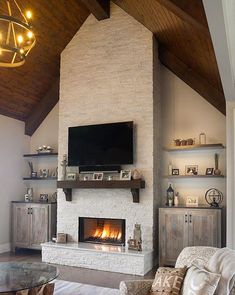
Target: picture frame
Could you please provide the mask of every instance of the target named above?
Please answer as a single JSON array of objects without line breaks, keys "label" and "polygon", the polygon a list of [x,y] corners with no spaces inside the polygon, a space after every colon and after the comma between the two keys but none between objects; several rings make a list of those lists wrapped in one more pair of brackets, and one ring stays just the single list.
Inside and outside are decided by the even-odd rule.
[{"label": "picture frame", "polygon": [[191,176],[195,175],[198,175],[198,165],[186,165],[185,168],[185,175],[193,175]]},{"label": "picture frame", "polygon": [[104,173],[102,172],[96,172],[94,173],[93,174],[93,178],[92,179],[96,181],[102,181],[104,176]]},{"label": "picture frame", "polygon": [[120,180],[131,180],[131,170],[121,170],[120,175]]},{"label": "picture frame", "polygon": [[44,194],[40,194],[40,202],[48,202],[48,194],[42,193]]},{"label": "picture frame", "polygon": [[215,168],[206,168],[206,173],[204,174],[209,175],[213,175],[214,169]]},{"label": "picture frame", "polygon": [[75,181],[77,178],[77,174],[74,172],[71,172],[67,173],[66,179],[69,181]]},{"label": "picture frame", "polygon": [[179,174],[179,169],[177,169],[173,168],[172,171],[172,175],[174,175],[178,176]]},{"label": "picture frame", "polygon": [[191,207],[198,207],[198,197],[196,196],[187,196],[186,199],[186,206]]}]

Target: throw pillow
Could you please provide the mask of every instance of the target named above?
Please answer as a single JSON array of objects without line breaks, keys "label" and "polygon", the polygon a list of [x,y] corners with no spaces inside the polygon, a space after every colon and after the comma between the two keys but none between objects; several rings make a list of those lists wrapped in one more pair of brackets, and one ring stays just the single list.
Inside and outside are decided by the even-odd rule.
[{"label": "throw pillow", "polygon": [[161,267],[157,270],[154,281],[151,288],[150,295],[179,295],[187,269],[186,267],[182,268],[177,268]]},{"label": "throw pillow", "polygon": [[182,295],[213,295],[215,291],[221,276],[218,274],[212,273],[202,268],[200,268],[196,265],[192,265],[188,270],[186,275],[184,281],[182,289]]}]

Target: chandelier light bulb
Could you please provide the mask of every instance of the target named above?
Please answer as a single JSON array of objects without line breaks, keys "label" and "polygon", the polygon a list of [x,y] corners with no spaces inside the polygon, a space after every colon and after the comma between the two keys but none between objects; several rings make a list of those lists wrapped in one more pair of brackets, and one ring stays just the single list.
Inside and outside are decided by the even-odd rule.
[{"label": "chandelier light bulb", "polygon": [[29,39],[32,39],[33,37],[33,33],[30,31],[28,31],[27,35]]},{"label": "chandelier light bulb", "polygon": [[24,54],[24,49],[20,49],[20,53],[23,54]]},{"label": "chandelier light bulb", "polygon": [[26,15],[27,19],[31,19],[32,17],[32,12],[28,10],[27,12],[26,10]]},{"label": "chandelier light bulb", "polygon": [[23,36],[21,35],[20,34],[17,38],[18,43],[21,44],[23,41]]}]

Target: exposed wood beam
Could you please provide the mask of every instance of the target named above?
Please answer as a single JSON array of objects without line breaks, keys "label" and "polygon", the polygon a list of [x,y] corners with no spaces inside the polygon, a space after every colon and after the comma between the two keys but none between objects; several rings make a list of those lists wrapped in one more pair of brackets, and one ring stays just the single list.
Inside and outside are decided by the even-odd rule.
[{"label": "exposed wood beam", "polygon": [[3,108],[5,107],[0,106],[0,115],[6,116],[17,120],[24,121],[22,115],[19,114],[14,111],[8,111],[10,110]]},{"label": "exposed wood beam", "polygon": [[91,13],[95,16],[98,21],[106,19],[110,17],[110,0],[81,0],[82,2]]},{"label": "exposed wood beam", "polygon": [[[207,25],[205,25],[205,23],[204,19],[202,20],[196,19],[194,15],[190,13],[190,12],[187,5],[187,10],[184,10],[183,7],[185,7],[182,3],[179,5],[182,0],[156,0],[157,2],[173,13],[186,22],[192,25],[205,34],[210,36],[210,33]],[[178,2],[178,5],[175,4]]]},{"label": "exposed wood beam", "polygon": [[25,124],[25,134],[30,136],[34,135],[33,134],[37,129],[52,109],[55,106],[59,99],[59,79],[57,79],[52,86],[45,96],[38,104],[34,109],[30,116],[26,119]]},{"label": "exposed wood beam", "polygon": [[159,45],[159,59],[161,63],[174,73],[182,80],[197,92],[222,113],[225,115],[226,111],[225,99],[224,94],[213,86],[204,78],[199,75],[179,59],[173,54],[164,47],[165,46]]}]

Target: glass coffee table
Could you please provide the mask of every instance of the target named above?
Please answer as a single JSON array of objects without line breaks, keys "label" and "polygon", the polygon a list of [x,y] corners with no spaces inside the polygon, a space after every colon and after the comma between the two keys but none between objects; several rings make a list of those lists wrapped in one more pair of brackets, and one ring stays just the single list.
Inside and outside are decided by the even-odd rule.
[{"label": "glass coffee table", "polygon": [[33,288],[42,286],[52,281],[58,277],[58,269],[54,266],[42,263],[18,262],[0,262],[0,294],[5,293],[16,294],[16,292],[28,289],[33,289]]}]

